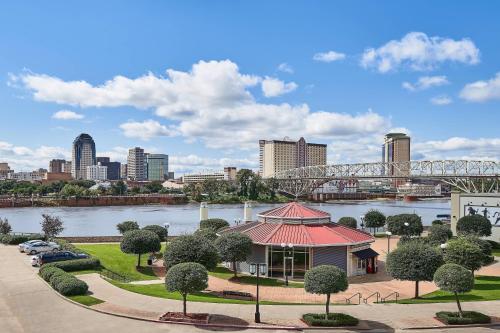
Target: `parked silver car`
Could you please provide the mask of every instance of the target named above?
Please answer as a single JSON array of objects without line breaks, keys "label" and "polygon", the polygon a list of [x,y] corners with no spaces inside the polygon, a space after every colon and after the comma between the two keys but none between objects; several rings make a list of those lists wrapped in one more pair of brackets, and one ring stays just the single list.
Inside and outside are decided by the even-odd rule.
[{"label": "parked silver car", "polygon": [[32,240],[19,244],[19,246],[18,248],[20,252],[25,252],[25,247],[28,245],[37,243],[41,242],[45,242],[42,240]]},{"label": "parked silver car", "polygon": [[26,245],[24,251],[25,253],[33,255],[35,254],[53,251],[59,251],[61,247],[57,244],[53,242],[37,242],[39,243],[30,244]]}]

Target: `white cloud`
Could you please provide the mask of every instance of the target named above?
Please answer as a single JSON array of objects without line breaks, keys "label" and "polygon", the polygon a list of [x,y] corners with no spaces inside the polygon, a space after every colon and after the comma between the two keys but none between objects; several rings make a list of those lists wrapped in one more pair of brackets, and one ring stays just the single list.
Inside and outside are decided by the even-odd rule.
[{"label": "white cloud", "polygon": [[258,168],[258,158],[252,160],[244,158],[240,159],[228,158],[216,158],[204,157],[193,154],[188,155],[175,155],[169,157],[169,169],[174,171],[178,174],[190,173],[208,171],[220,171],[227,166],[236,166],[239,168],[249,168],[253,169]]},{"label": "white cloud", "polygon": [[500,138],[480,138],[474,139],[462,137],[452,137],[445,140],[433,140],[413,144],[413,150],[418,152],[423,155],[423,159],[472,159],[497,160],[500,153]]},{"label": "white cloud", "polygon": [[428,89],[432,87],[441,86],[448,84],[449,84],[449,82],[446,76],[425,76],[421,77],[414,83],[413,84],[409,82],[403,82],[402,87],[410,91],[424,90]]},{"label": "white cloud", "polygon": [[66,120],[79,120],[84,118],[84,115],[72,111],[66,110],[62,110],[55,112],[52,116],[53,119]]},{"label": "white cloud", "polygon": [[452,99],[449,97],[445,95],[439,95],[441,96],[436,96],[430,99],[430,102],[435,105],[447,105],[452,103]]},{"label": "white cloud", "polygon": [[400,40],[392,40],[378,48],[366,48],[362,56],[361,65],[366,68],[374,68],[383,73],[396,70],[400,67],[405,66],[417,71],[427,70],[431,70],[435,68],[440,64],[447,61],[469,64],[475,64],[479,63],[479,59],[480,51],[470,39],[466,38],[459,40],[434,36],[430,37],[421,32],[410,32]]},{"label": "white cloud", "polygon": [[307,117],[305,125],[307,133],[314,137],[333,137],[366,134],[377,133],[382,129],[387,129],[391,126],[389,120],[371,111],[354,116],[348,114],[336,113],[332,113],[320,111],[313,113]]},{"label": "white cloud", "polygon": [[295,82],[291,82],[287,83],[276,78],[269,77],[265,77],[263,80],[261,85],[264,96],[269,97],[274,97],[278,96],[294,91],[299,86]]},{"label": "white cloud", "polygon": [[54,158],[61,158],[66,159],[70,158],[71,154],[69,150],[61,147],[57,147],[45,146],[43,145],[36,148],[30,148],[22,146],[17,146],[8,142],[0,141],[0,161],[9,163],[10,167],[16,171],[31,171],[40,168],[48,168],[49,161]]},{"label": "white cloud", "polygon": [[277,70],[283,72],[291,74],[295,73],[293,67],[286,63],[282,63],[278,65]]},{"label": "white cloud", "polygon": [[461,98],[471,102],[485,102],[491,100],[496,100],[500,99],[500,71],[496,76],[487,81],[482,80],[467,84],[460,93]]},{"label": "white cloud", "polygon": [[322,52],[314,54],[313,59],[313,60],[327,63],[341,60],[345,59],[346,55],[343,53],[341,53],[333,51],[330,51],[326,52]]},{"label": "white cloud", "polygon": [[123,131],[125,136],[133,138],[138,138],[144,140],[148,140],[154,137],[161,136],[173,136],[177,134],[175,130],[168,128],[156,121],[150,119],[142,122],[129,121],[120,125],[120,127]]}]

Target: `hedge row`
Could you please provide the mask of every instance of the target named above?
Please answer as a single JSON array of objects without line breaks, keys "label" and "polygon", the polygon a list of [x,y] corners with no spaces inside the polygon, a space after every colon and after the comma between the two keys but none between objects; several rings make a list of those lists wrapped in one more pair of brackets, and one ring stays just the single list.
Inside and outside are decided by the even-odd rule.
[{"label": "hedge row", "polygon": [[86,270],[98,269],[100,267],[100,263],[99,259],[95,258],[90,258],[86,259],[79,259],[63,261],[56,262],[50,263],[43,265],[43,267],[55,267],[63,270],[67,272]]},{"label": "hedge row", "polygon": [[0,235],[0,242],[7,245],[16,245],[32,240],[45,240],[45,236],[41,235],[42,234],[21,235],[16,235],[9,234],[5,235]]},{"label": "hedge row", "polygon": [[358,325],[359,321],[358,319],[352,316],[346,314],[338,313],[330,313],[326,319],[325,314],[315,313],[309,313],[303,315],[303,321],[310,326],[334,327],[337,326],[354,326]]},{"label": "hedge row", "polygon": [[463,317],[460,317],[458,312],[441,311],[441,312],[436,313],[436,317],[440,319],[447,324],[457,325],[478,324],[483,324],[491,322],[491,318],[484,314],[478,312],[472,311],[463,311]]},{"label": "hedge row", "polygon": [[85,282],[78,279],[72,275],[59,268],[53,266],[45,265],[41,267],[39,273],[42,278],[50,284],[53,288],[64,296],[68,296],[85,295],[88,290],[88,286]]}]

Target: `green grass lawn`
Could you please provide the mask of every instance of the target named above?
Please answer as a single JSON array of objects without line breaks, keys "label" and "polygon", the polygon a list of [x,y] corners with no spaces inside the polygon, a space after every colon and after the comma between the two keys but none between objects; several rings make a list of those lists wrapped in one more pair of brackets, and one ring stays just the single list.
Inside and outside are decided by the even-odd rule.
[{"label": "green grass lawn", "polygon": [[[209,272],[209,275],[219,278],[232,281],[237,283],[255,285],[256,283],[256,276],[243,275],[239,274],[235,280],[233,272],[225,267],[219,266],[214,270]],[[259,277],[259,284],[263,286],[285,287],[285,281],[273,278],[265,278]],[[289,281],[289,287],[299,288],[303,288],[304,284],[300,282],[293,281]]]},{"label": "green grass lawn", "polygon": [[500,257],[500,249],[492,249],[492,255],[498,257]]},{"label": "green grass lawn", "polygon": [[[168,292],[165,287],[164,283],[145,285],[138,285],[118,282],[113,280],[108,280],[109,282],[118,287],[128,291],[144,295],[168,299],[178,300],[182,300],[181,295],[177,292]],[[225,303],[230,304],[255,304],[255,301],[250,301],[231,299],[224,298],[209,294],[199,292],[201,293],[189,294],[188,297],[188,301],[197,302]],[[261,301],[260,304],[269,305],[296,305],[299,303],[286,303],[265,301]]]},{"label": "green grass lawn", "polygon": [[69,296],[68,298],[74,301],[84,305],[89,306],[96,305],[104,302],[104,301],[89,295],[81,295],[77,296]]},{"label": "green grass lawn", "polygon": [[[500,300],[500,277],[494,276],[477,276],[475,279],[475,285],[472,291],[459,295],[461,301],[467,302],[470,301],[485,301]],[[407,304],[426,303],[456,302],[453,294],[439,290],[425,295],[420,299],[410,299],[400,300],[399,303]]]},{"label": "green grass lawn", "polygon": [[[117,244],[78,244],[77,247],[85,251],[91,255],[99,259],[103,267],[114,272],[126,277],[127,278],[132,281],[147,280],[152,280],[157,279],[151,268],[146,266],[148,255],[141,255],[141,266],[144,266],[138,271],[136,268],[137,260],[137,256],[123,253],[120,249],[120,244],[116,243]],[[162,244],[162,251],[164,251],[164,244]],[[76,272],[73,274],[81,274],[81,272]]]}]

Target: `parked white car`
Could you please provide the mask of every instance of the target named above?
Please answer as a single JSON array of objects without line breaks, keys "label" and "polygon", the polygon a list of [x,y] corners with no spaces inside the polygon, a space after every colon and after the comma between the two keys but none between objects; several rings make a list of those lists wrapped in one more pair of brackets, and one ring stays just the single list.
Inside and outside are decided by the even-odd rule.
[{"label": "parked white car", "polygon": [[54,251],[59,251],[61,247],[57,244],[53,242],[37,242],[39,243],[30,244],[25,246],[25,248],[24,252],[32,255],[40,253]]},{"label": "parked white car", "polygon": [[37,243],[44,242],[43,240],[32,240],[19,244],[19,251],[21,252],[25,252],[25,247],[28,245]]}]

